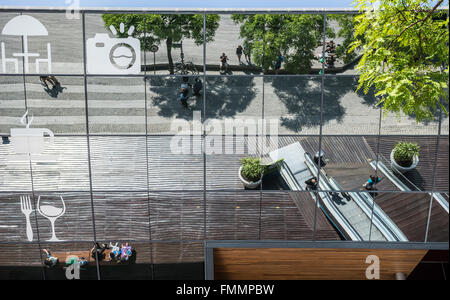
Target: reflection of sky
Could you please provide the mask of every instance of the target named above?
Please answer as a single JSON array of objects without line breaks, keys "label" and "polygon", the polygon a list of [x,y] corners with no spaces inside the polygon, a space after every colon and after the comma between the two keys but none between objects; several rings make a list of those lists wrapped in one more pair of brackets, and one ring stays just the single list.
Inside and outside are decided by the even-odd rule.
[{"label": "reflection of sky", "polygon": [[[187,1],[175,0],[113,0],[79,0],[81,7],[143,7],[183,8],[351,8],[353,0],[268,0],[228,0],[224,1],[216,0],[191,0]],[[41,6],[59,7],[66,6],[75,0],[0,0],[0,5],[11,6]]]},{"label": "reflection of sky", "polygon": [[[324,8],[353,8],[353,0],[263,0],[199,0],[190,0],[188,1],[176,0],[90,0],[78,0],[81,7],[118,7],[123,8],[127,7],[162,8],[289,8],[293,9]],[[0,6],[19,6],[42,7],[61,7],[68,6],[77,0],[0,0]],[[445,0],[443,5],[448,6],[449,0]],[[431,1],[435,4],[437,0]]]}]

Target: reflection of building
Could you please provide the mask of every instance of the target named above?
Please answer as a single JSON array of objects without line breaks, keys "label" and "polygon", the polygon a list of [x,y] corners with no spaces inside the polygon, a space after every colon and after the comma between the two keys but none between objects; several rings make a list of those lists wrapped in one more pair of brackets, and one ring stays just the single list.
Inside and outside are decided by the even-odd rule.
[{"label": "reflection of building", "polygon": [[[24,266],[40,268],[39,245],[24,244],[23,220],[15,217],[16,192],[34,194],[36,202],[40,194],[62,195],[68,210],[56,225],[55,234],[66,239],[65,243],[44,245],[62,258],[71,253],[84,253],[91,248],[93,239],[109,241],[131,241],[138,254],[137,266],[125,276],[140,278],[230,278],[225,268],[229,268],[237,274],[256,279],[261,273],[268,279],[274,274],[285,280],[287,274],[304,278],[311,274],[294,272],[302,270],[302,257],[308,257],[313,264],[304,269],[335,278],[349,270],[358,278],[364,278],[365,259],[369,254],[378,255],[382,262],[382,278],[395,278],[394,273],[411,271],[429,250],[448,249],[448,214],[436,197],[448,198],[448,131],[438,137],[439,122],[426,126],[419,124],[412,126],[407,116],[401,125],[381,118],[370,97],[360,97],[356,92],[357,74],[353,73],[344,76],[294,75],[277,77],[249,74],[225,77],[207,69],[207,74],[201,74],[206,93],[197,98],[192,97],[191,103],[203,116],[199,125],[192,122],[192,111],[187,112],[173,98],[180,87],[181,78],[158,73],[155,77],[152,69],[131,76],[109,74],[85,76],[83,71],[58,78],[67,89],[62,96],[54,98],[42,90],[37,77],[26,76],[10,78],[0,76],[1,134],[8,137],[14,121],[28,108],[33,112],[36,126],[48,128],[55,133],[53,146],[45,149],[47,155],[61,155],[59,162],[4,163],[6,155],[12,152],[13,143],[0,145],[0,220],[5,222],[0,229],[0,264],[7,270]],[[293,154],[294,164],[283,170],[284,176],[277,173],[263,179],[261,188],[254,191],[245,190],[238,178],[239,159],[250,155],[248,149],[264,145],[264,154],[297,143],[306,152],[323,154],[324,187],[316,195],[287,182],[302,174],[314,172],[314,164],[294,165],[301,160]],[[231,132],[221,133],[216,141],[225,153],[206,154],[202,152],[173,154],[169,144],[177,132],[171,131],[172,120],[179,120],[192,126],[191,145],[207,145],[210,136],[201,134],[207,119],[219,122],[245,120],[250,117],[257,119],[277,119],[282,130],[277,145],[251,134],[240,139]],[[418,142],[423,149],[418,167],[404,178],[377,167],[376,160],[389,169],[388,155],[398,140]],[[235,46],[234,37],[226,39],[231,27],[227,27],[215,44],[207,44],[204,51],[217,64],[216,50],[226,43],[231,57]],[[328,205],[336,204],[335,214],[341,212],[341,221],[347,220],[361,238],[358,242],[347,235],[341,223],[325,207],[325,199]],[[92,38],[102,25],[101,15],[85,13],[85,32]],[[375,194],[359,190],[369,175],[375,171],[384,178]],[[380,222],[392,222],[406,238],[407,242],[387,241],[394,232],[382,236],[381,230],[398,230]],[[265,268],[259,275],[234,263],[237,257],[252,266],[252,261]],[[37,216],[42,243],[51,231],[51,224]],[[192,51],[203,60],[203,51],[193,51],[188,42],[182,42],[187,58]],[[125,273],[116,274],[105,272],[101,264],[100,278],[123,277]],[[325,259],[336,263],[332,273],[320,262]],[[33,253],[25,258],[8,250],[12,248]],[[395,267],[407,259],[408,270]],[[35,17],[44,22],[46,15],[35,13]],[[60,22],[68,22],[62,10]],[[8,276],[0,267],[0,279]],[[148,274],[149,264],[155,269],[154,274]],[[41,277],[41,271],[26,276]],[[84,44],[80,33],[77,45]],[[271,160],[269,153],[262,159]],[[59,19],[52,12],[53,21]],[[230,137],[235,143],[227,144]],[[385,259],[388,267],[383,269]]]}]

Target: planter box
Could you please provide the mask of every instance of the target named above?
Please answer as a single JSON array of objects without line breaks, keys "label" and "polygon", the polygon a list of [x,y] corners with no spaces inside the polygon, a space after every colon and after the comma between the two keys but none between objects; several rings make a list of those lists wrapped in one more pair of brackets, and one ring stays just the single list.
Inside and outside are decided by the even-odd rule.
[{"label": "planter box", "polygon": [[397,163],[396,162],[394,158],[394,150],[392,150],[390,155],[391,165],[392,170],[399,172],[397,173],[402,173],[402,174],[412,170],[416,168],[419,162],[419,160],[418,156],[415,155],[413,158],[413,162],[410,167],[405,167],[401,166]]},{"label": "planter box", "polygon": [[256,182],[250,182],[244,179],[241,173],[243,167],[241,166],[239,169],[238,174],[240,179],[245,187],[249,189],[255,189],[261,184],[262,180],[262,179]]}]

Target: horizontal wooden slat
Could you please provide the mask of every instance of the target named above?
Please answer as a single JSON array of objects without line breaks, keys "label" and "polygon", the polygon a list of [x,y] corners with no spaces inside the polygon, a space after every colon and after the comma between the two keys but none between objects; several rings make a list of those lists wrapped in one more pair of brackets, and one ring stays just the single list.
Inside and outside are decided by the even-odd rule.
[{"label": "horizontal wooden slat", "polygon": [[370,255],[378,256],[380,263],[380,279],[388,280],[395,279],[395,273],[400,272],[409,275],[426,253],[426,250],[400,250],[360,249],[275,249],[251,249],[217,248],[214,252],[214,279],[219,280],[334,280],[366,280],[366,270],[371,264],[366,262],[366,258]]}]

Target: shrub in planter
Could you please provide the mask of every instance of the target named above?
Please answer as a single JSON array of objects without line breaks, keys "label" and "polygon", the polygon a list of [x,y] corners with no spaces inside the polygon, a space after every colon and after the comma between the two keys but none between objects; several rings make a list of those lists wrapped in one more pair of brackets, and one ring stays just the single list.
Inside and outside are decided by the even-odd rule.
[{"label": "shrub in planter", "polygon": [[415,156],[417,158],[418,158],[420,154],[420,147],[417,143],[405,142],[398,142],[395,146],[393,150],[393,157],[396,163],[401,166],[405,168],[409,167],[413,164]]},{"label": "shrub in planter", "polygon": [[244,158],[240,159],[241,165],[242,163],[241,173],[242,177],[246,180],[250,182],[258,182],[261,178],[261,176],[263,172],[263,167],[259,158],[255,158],[249,157],[248,158]]}]

